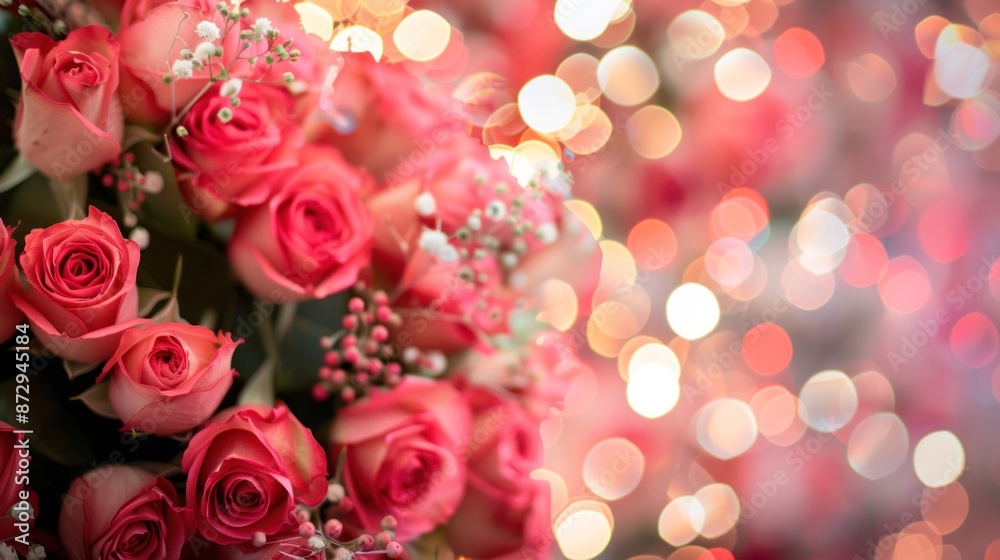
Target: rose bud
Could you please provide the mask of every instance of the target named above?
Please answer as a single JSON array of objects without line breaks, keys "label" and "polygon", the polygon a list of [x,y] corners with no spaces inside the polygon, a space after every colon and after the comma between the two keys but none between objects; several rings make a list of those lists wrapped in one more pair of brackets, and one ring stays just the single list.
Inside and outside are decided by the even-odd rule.
[{"label": "rose bud", "polygon": [[87,218],[62,222],[43,229],[36,229],[27,235],[20,261],[25,285],[13,293],[15,305],[26,315],[36,337],[51,351],[64,359],[85,364],[95,364],[105,360],[113,354],[124,332],[134,326],[149,321],[138,317],[138,293],[136,281],[140,250],[135,242],[123,238],[116,222],[111,216],[91,207]]},{"label": "rose bud", "polygon": [[12,238],[13,228],[6,227],[0,218],[0,341],[5,341],[11,338],[15,332],[16,326],[21,323],[24,317],[23,313],[14,306],[11,296],[16,281],[19,277],[15,261],[16,241]]},{"label": "rose bud", "polygon": [[192,438],[182,457],[182,470],[187,475],[186,502],[195,512],[197,525],[201,533],[212,542],[223,545],[249,543],[256,532],[270,537],[299,524],[294,515],[295,505],[317,506],[324,500],[327,490],[327,462],[322,448],[307,429],[294,417],[285,405],[280,404],[275,408],[253,405],[230,408],[219,413]]},{"label": "rose bud", "polygon": [[216,334],[207,328],[177,323],[161,323],[136,327],[124,333],[116,353],[109,359],[98,381],[110,378],[108,396],[111,406],[123,423],[123,431],[134,430],[162,436],[181,433],[199,426],[213,414],[231,386],[235,372],[231,365],[233,353],[242,340],[233,341],[231,335]]},{"label": "rose bud", "polygon": [[119,44],[105,27],[89,26],[73,30],[63,41],[57,43],[45,34],[34,32],[18,33],[10,41],[19,63],[22,82],[22,94],[15,119],[14,136],[19,151],[28,163],[50,178],[62,180],[96,170],[120,154],[124,130],[123,111],[116,92],[119,84]]},{"label": "rose bud", "polygon": [[176,491],[166,479],[135,467],[124,465],[109,465],[93,470],[74,480],[64,498],[59,521],[59,536],[69,560],[96,560],[112,558],[123,560],[179,560],[185,542],[194,534],[194,525],[191,511],[180,506]]},{"label": "rose bud", "polygon": [[239,218],[229,249],[230,260],[239,277],[253,294],[262,299],[289,301],[321,299],[350,287],[357,281],[360,271],[370,263],[369,251],[372,232],[372,219],[361,201],[361,193],[369,187],[371,181],[365,173],[348,165],[335,150],[313,146],[304,149],[295,168],[287,173],[273,174],[262,179],[262,183],[273,184],[274,193],[266,203],[250,210]]},{"label": "rose bud", "polygon": [[470,433],[470,410],[456,389],[450,384],[407,375],[393,390],[373,395],[341,411],[330,435],[330,458],[338,458],[344,452],[343,479],[348,495],[354,502],[359,525],[368,532],[381,531],[381,521],[388,514],[398,521],[397,541],[405,541],[427,532],[451,518],[462,499],[466,477],[466,467],[460,455],[462,445],[466,444]]}]

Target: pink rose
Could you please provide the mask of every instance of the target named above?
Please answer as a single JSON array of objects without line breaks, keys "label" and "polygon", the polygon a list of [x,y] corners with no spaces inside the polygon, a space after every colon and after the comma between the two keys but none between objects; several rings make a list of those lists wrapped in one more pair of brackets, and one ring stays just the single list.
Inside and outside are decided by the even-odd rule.
[{"label": "pink rose", "polygon": [[398,172],[404,166],[411,166],[436,151],[454,135],[466,135],[467,116],[459,103],[446,92],[430,89],[419,78],[409,74],[402,64],[377,63],[369,53],[343,53],[343,66],[333,83],[332,92],[319,103],[327,118],[322,120],[314,119],[309,126],[310,137],[319,142],[329,143],[341,150],[349,161],[377,174]]},{"label": "pink rose", "polygon": [[163,436],[184,432],[200,425],[214,413],[231,386],[235,371],[231,364],[233,353],[242,340],[233,341],[231,335],[215,334],[207,328],[178,323],[161,323],[133,328],[123,334],[117,351],[108,361],[98,381],[110,377],[109,397],[110,405],[123,423],[122,431],[135,430]]},{"label": "pink rose", "polygon": [[464,355],[454,366],[454,376],[474,386],[501,390],[515,398],[520,407],[539,421],[548,417],[552,408],[562,409],[565,397],[577,376],[586,366],[575,353],[578,347],[568,334],[553,329],[536,333],[521,347],[514,349],[502,349],[479,347]]},{"label": "pink rose", "polygon": [[543,447],[539,431],[539,422],[515,403],[480,388],[473,388],[464,392],[473,411],[472,435],[465,452],[469,470],[468,483],[464,498],[446,529],[447,538],[456,555],[486,559],[503,558],[546,558],[550,541],[550,492],[547,483],[530,478],[531,472],[542,465]]},{"label": "pink rose", "polygon": [[51,351],[64,359],[86,364],[96,364],[110,357],[117,347],[123,332],[134,326],[149,321],[138,317],[138,291],[135,283],[141,250],[135,242],[123,238],[116,221],[110,216],[91,206],[87,219],[64,221],[44,229],[36,229],[27,235],[20,262],[24,278],[24,287],[13,294],[15,305],[26,315],[36,337]]},{"label": "pink rose", "polygon": [[215,543],[224,545],[250,542],[255,532],[274,535],[297,524],[292,514],[296,505],[317,506],[324,500],[327,490],[327,464],[324,452],[309,430],[302,425],[282,403],[274,408],[250,405],[231,408],[221,412],[192,438],[182,457],[182,471],[187,474],[186,501],[195,513],[198,528],[203,536]]},{"label": "pink rose", "polygon": [[[188,205],[198,214],[208,219],[215,219],[229,211],[228,204],[243,206],[262,204],[273,192],[277,182],[264,179],[267,173],[285,174],[296,165],[296,155],[302,144],[298,126],[293,121],[294,100],[287,89],[245,81],[241,87],[239,107],[233,108],[229,98],[219,94],[220,84],[215,86],[196,102],[180,123],[189,131],[185,137],[170,136],[170,144],[175,166]],[[233,117],[229,122],[222,122],[218,115],[222,108],[231,109]]]},{"label": "pink rose", "polygon": [[289,172],[267,176],[260,181],[275,192],[266,203],[249,210],[239,218],[229,249],[229,257],[236,272],[252,293],[263,299],[289,301],[323,298],[347,288],[357,281],[360,271],[368,265],[373,221],[361,200],[361,193],[369,188],[370,180],[365,173],[348,165],[335,150],[313,146],[304,149],[294,169]]},{"label": "pink rose", "polygon": [[406,264],[402,278],[388,281],[392,265],[374,267],[380,284],[389,289],[397,284],[406,288],[397,298],[396,309],[402,320],[396,335],[396,342],[403,346],[412,346],[449,353],[460,351],[475,345],[481,338],[506,331],[508,314],[516,305],[520,295],[502,286],[502,271],[496,258],[470,259],[466,262],[437,260],[422,250],[416,250]]},{"label": "pink rose", "polygon": [[167,480],[135,467],[123,465],[111,465],[92,470],[74,481],[64,499],[59,522],[59,536],[69,560],[99,560],[112,558],[122,560],[176,560],[180,558],[183,546],[195,530],[190,510],[180,507],[177,493]]},{"label": "pink rose", "polygon": [[13,228],[6,227],[0,218],[0,341],[6,341],[12,337],[18,324],[23,320],[24,315],[15,307],[11,297],[15,279],[19,277],[15,261],[15,256],[16,241],[12,238]]},{"label": "pink rose", "polygon": [[[171,84],[164,83],[163,76],[172,72],[170,62],[179,59],[181,49],[193,49],[204,40],[196,33],[196,26],[203,21],[213,22],[221,30],[225,29],[225,21],[212,0],[186,0],[182,3],[175,0],[126,0],[122,9],[119,33],[122,50],[121,64],[122,72],[121,96],[128,107],[130,120],[152,124],[164,124],[169,120],[172,108],[179,110],[188,104],[210,81],[208,71],[197,72],[190,78],[173,80]],[[238,34],[235,30],[216,43],[223,47],[223,64],[229,64],[238,49]],[[243,67],[233,69],[232,75],[242,75]]]},{"label": "pink rose", "polygon": [[469,409],[456,389],[447,383],[407,376],[391,391],[375,394],[340,412],[333,426],[330,438],[330,458],[335,461],[344,451],[343,480],[348,495],[354,500],[359,525],[366,531],[378,531],[384,515],[393,515],[398,522],[397,540],[405,541],[427,532],[451,518],[462,498],[466,475],[466,467],[460,456],[460,446],[468,439],[470,426]]},{"label": "pink rose", "polygon": [[14,136],[19,151],[31,165],[49,177],[61,180],[95,170],[120,154],[124,128],[122,108],[116,93],[119,83],[118,57],[119,45],[108,29],[98,26],[88,26],[71,31],[65,40],[57,43],[45,34],[33,32],[20,33],[12,37],[10,41],[19,63],[22,81],[22,94],[15,119]]}]

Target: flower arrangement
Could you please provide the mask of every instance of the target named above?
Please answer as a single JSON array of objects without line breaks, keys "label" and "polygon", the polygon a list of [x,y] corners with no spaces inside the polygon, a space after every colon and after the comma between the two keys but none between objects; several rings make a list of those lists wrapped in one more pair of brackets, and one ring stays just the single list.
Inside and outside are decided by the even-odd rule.
[{"label": "flower arrangement", "polygon": [[[5,386],[25,387],[26,397],[1,410],[0,558],[136,559],[435,558],[543,558],[550,548],[551,512],[548,484],[530,477],[543,458],[540,424],[561,401],[579,368],[573,336],[540,320],[535,296],[556,263],[596,250],[563,205],[571,180],[561,169],[541,165],[516,173],[475,136],[481,129],[467,95],[429,85],[430,78],[352,43],[342,50],[303,28],[298,4],[271,1],[137,0],[58,4],[17,0],[4,6],[2,25],[11,38],[3,79],[18,90],[0,146],[6,169],[0,179],[0,340],[14,348],[15,369],[4,368]],[[563,274],[583,283],[587,260]],[[335,27],[361,28],[349,13]]]}]

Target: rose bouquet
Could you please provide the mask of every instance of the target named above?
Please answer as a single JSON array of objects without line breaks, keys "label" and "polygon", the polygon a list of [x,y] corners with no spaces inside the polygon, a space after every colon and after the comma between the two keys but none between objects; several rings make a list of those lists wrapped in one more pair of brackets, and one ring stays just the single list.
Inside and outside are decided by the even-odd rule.
[{"label": "rose bouquet", "polygon": [[[332,41],[302,27],[320,5],[258,1],[103,0],[89,3],[6,1],[0,20],[10,45],[0,52],[0,70],[15,99],[2,107],[0,146],[0,334],[5,347],[0,457],[0,558],[110,559],[431,557],[540,558],[549,554],[551,517],[547,484],[530,476],[542,461],[541,421],[562,401],[579,367],[571,324],[597,248],[563,205],[570,182],[560,167],[484,144],[478,96],[430,83],[428,65],[409,64],[390,48],[393,25],[412,10],[333,2],[323,13],[333,18]],[[569,292],[570,319],[538,307],[545,294]]]}]

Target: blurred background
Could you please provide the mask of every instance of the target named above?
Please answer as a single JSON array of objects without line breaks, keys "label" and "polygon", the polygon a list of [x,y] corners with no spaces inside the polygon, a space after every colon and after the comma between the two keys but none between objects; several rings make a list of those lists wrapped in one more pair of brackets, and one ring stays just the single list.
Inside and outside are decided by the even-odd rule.
[{"label": "blurred background", "polygon": [[598,279],[585,290],[554,279],[538,293],[546,320],[567,332],[591,368],[572,387],[566,406],[543,425],[548,464],[534,475],[552,482],[556,553],[570,559],[696,560],[773,559],[1000,560],[1000,374],[998,370],[999,237],[1000,105],[996,67],[1000,49],[1000,4],[994,0],[842,0],[567,0],[413,1],[408,6],[442,15],[451,29],[445,40],[425,32],[398,55],[437,81],[454,84],[473,109],[485,141],[500,156],[569,170],[575,198],[567,203],[597,239],[604,259]]}]

